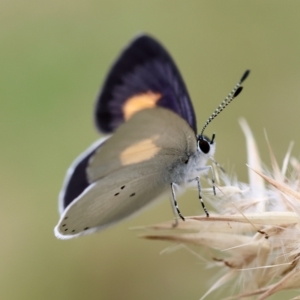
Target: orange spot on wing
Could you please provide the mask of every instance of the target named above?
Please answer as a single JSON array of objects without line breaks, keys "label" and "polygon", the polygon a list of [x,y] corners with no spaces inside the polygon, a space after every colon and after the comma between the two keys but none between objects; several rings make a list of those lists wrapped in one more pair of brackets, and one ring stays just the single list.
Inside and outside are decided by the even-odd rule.
[{"label": "orange spot on wing", "polygon": [[125,103],[123,107],[123,111],[125,120],[127,120],[133,116],[136,113],[141,110],[148,108],[152,108],[156,106],[157,101],[161,98],[161,94],[149,91],[143,94],[140,94],[130,97]]},{"label": "orange spot on wing", "polygon": [[159,136],[157,135],[156,135],[148,139],[143,140],[132,145],[123,150],[120,154],[119,158],[123,166],[133,164],[139,163],[150,159],[154,157],[159,151],[160,149],[155,143]]}]

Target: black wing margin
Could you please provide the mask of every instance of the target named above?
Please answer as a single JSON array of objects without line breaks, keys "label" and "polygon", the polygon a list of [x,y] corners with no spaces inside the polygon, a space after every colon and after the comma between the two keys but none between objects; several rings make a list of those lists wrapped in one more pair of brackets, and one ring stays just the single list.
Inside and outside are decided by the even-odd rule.
[{"label": "black wing margin", "polygon": [[194,131],[197,132],[196,123],[196,119],[193,107],[183,80],[180,73],[171,57],[161,44],[151,37],[147,35],[142,35],[133,40],[129,46],[123,51],[111,69],[105,81],[101,92],[97,99],[95,110],[95,121],[98,129],[104,133],[113,133],[117,127],[132,116],[136,112],[142,109],[160,106],[170,109],[185,119]]}]

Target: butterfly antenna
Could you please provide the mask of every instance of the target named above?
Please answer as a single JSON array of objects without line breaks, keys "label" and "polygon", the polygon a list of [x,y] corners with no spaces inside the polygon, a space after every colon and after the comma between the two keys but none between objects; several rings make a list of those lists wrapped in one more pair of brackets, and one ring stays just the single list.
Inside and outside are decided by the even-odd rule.
[{"label": "butterfly antenna", "polygon": [[228,95],[220,104],[211,115],[205,123],[200,134],[200,136],[203,136],[203,133],[206,128],[211,121],[219,114],[220,114],[227,105],[235,98],[239,95],[243,88],[241,85],[243,85],[242,84],[248,76],[250,72],[250,70],[246,70],[245,72],[239,81]]}]

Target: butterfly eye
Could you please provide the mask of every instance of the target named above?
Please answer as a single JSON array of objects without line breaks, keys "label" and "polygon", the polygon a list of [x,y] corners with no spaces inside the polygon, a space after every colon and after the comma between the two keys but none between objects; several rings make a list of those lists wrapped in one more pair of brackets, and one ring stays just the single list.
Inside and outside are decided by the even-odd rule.
[{"label": "butterfly eye", "polygon": [[198,138],[198,143],[199,147],[204,154],[207,154],[210,150],[210,146],[209,142],[202,138],[200,138],[199,140]]}]

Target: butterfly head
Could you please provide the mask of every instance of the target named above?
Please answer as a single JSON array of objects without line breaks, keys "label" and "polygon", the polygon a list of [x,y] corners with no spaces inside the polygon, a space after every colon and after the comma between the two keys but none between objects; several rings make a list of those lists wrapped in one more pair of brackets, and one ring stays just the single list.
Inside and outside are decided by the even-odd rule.
[{"label": "butterfly head", "polygon": [[211,139],[204,135],[198,135],[197,138],[197,145],[198,151],[200,151],[204,154],[206,154],[212,156],[214,153],[215,149],[215,145],[214,141],[215,137],[215,134],[213,134]]}]

